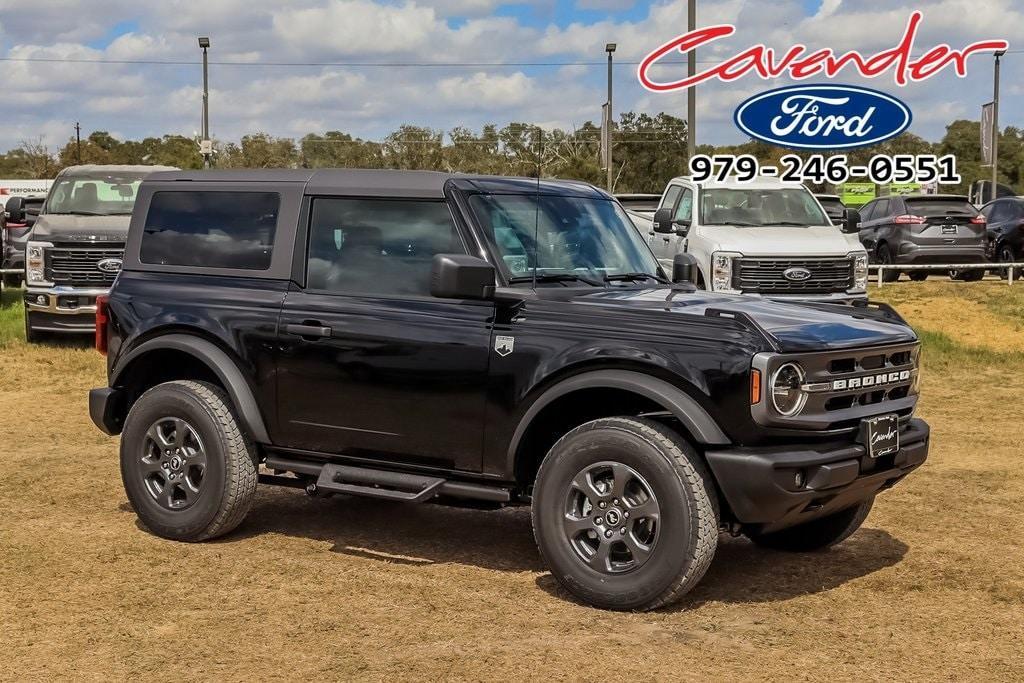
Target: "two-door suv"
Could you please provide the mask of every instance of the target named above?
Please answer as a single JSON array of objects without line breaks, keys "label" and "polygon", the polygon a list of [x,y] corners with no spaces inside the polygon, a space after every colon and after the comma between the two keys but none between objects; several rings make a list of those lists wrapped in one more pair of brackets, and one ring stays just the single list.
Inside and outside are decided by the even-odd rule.
[{"label": "two-door suv", "polygon": [[102,431],[121,435],[121,469],[128,498],[144,525],[159,536],[186,541],[207,540],[235,529],[252,504],[257,482],[303,488],[311,495],[349,494],[410,503],[433,502],[481,507],[530,504],[539,551],[556,578],[581,600],[604,608],[643,610],[667,604],[690,590],[708,569],[722,531],[746,535],[761,546],[809,551],[840,542],[862,525],[877,493],[894,485],[927,458],[929,427],[916,418],[919,342],[905,322],[885,306],[785,303],[695,290],[692,257],[678,255],[670,279],[615,199],[586,183],[401,171],[267,170],[155,173],[141,183],[121,273],[97,312],[97,347],[107,353],[109,386],[91,391],[89,412]]}]

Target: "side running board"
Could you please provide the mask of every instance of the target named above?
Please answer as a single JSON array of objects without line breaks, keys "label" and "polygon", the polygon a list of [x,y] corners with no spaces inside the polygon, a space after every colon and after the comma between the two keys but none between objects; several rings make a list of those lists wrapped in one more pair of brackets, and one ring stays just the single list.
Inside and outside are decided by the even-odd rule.
[{"label": "side running board", "polygon": [[[301,460],[292,460],[273,455],[266,458],[266,467],[273,470],[288,471],[317,477],[315,489],[321,492],[336,493],[413,503],[422,503],[441,495],[469,499],[505,503],[511,500],[510,491],[505,488],[462,482],[454,482],[438,477],[329,463],[325,464]],[[272,479],[268,478],[268,483],[282,483]]]}]

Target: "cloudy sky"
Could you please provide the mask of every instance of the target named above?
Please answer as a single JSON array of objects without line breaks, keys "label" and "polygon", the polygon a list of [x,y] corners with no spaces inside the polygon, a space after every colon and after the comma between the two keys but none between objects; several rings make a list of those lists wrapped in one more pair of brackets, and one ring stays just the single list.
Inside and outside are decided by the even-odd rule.
[{"label": "cloudy sky", "polygon": [[[201,101],[198,35],[211,36],[212,130],[216,138],[233,139],[257,130],[286,137],[337,129],[375,140],[404,122],[441,128],[521,121],[568,128],[599,118],[605,95],[604,44],[616,41],[615,108],[686,115],[686,94],[648,94],[637,82],[635,64],[648,52],[686,30],[686,0],[647,3],[612,0],[519,1],[469,0],[0,0],[0,66],[4,96],[0,102],[0,150],[40,136],[53,147],[67,140],[77,119],[86,131],[98,129],[133,138],[170,132],[192,135],[199,127]],[[1004,62],[1002,124],[1024,126],[1024,3],[1019,0],[919,0],[915,2],[867,0],[698,0],[698,24],[735,23],[738,35],[701,54],[702,67],[759,41],[784,50],[799,41],[811,47],[872,52],[895,45],[913,8],[925,11],[918,52],[943,42],[959,48],[976,39],[1006,38],[1012,47]],[[912,131],[935,140],[953,118],[977,118],[980,105],[992,97],[992,58],[986,55],[971,59],[967,80],[946,76],[901,89],[878,79],[871,84],[905,99],[915,114]],[[763,81],[747,78],[728,85],[717,83],[700,89],[698,141],[719,144],[744,140],[731,121],[737,103],[767,87]],[[839,82],[861,82],[844,76]]]}]

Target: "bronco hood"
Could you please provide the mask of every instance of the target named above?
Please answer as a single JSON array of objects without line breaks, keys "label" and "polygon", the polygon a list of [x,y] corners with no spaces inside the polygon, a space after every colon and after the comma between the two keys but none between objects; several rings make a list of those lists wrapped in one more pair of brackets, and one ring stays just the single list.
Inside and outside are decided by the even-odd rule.
[{"label": "bronco hood", "polygon": [[[800,302],[793,303],[757,298],[706,292],[659,289],[625,290],[606,289],[580,296],[574,301],[589,305],[665,311],[668,324],[672,324],[672,316],[688,315],[732,318],[738,324],[761,331],[780,352],[809,352],[911,342],[918,340],[916,334],[894,311],[885,307]],[[678,318],[679,325],[685,325],[685,319]]]},{"label": "bronco hood", "polygon": [[126,241],[131,215],[109,215],[95,216],[60,214],[41,214],[32,228],[30,239],[36,241],[61,242],[122,242]]}]

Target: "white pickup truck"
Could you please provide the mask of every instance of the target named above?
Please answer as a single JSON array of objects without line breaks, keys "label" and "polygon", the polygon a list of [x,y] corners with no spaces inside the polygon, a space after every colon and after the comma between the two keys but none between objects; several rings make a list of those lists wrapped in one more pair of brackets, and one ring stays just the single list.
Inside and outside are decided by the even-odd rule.
[{"label": "white pickup truck", "polygon": [[858,238],[856,211],[849,215],[847,225],[833,225],[814,196],[803,186],[763,177],[743,184],[735,181],[696,183],[686,176],[671,179],[656,209],[627,207],[627,211],[661,263],[670,271],[674,255],[687,252],[696,258],[699,271],[698,286],[709,290],[785,299],[847,302],[867,298],[868,257]]}]

